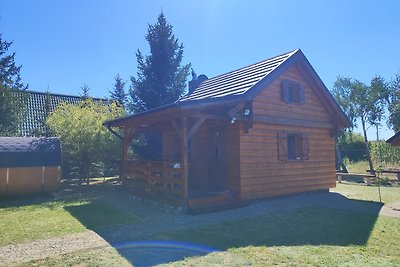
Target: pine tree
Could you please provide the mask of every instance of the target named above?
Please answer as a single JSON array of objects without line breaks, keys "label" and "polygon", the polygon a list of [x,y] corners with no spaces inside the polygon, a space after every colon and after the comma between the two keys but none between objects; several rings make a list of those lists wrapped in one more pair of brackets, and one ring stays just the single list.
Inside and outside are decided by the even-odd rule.
[{"label": "pine tree", "polygon": [[0,115],[0,135],[6,136],[13,135],[17,135],[19,127],[23,119],[24,114],[26,97],[24,91],[28,87],[22,83],[20,75],[21,66],[16,66],[14,59],[15,59],[15,53],[10,53],[8,51],[13,42],[2,41],[2,34],[0,34]]},{"label": "pine tree", "polygon": [[115,82],[113,86],[114,86],[113,90],[109,90],[110,95],[111,99],[115,100],[118,105],[122,107],[125,107],[127,100],[127,95],[125,92],[125,83],[122,79],[118,73],[114,78]]},{"label": "pine tree", "polygon": [[80,97],[83,99],[81,100],[85,100],[89,98],[90,98],[90,94],[89,93],[90,89],[88,85],[86,84],[84,84],[81,88],[81,92]]},{"label": "pine tree", "polygon": [[173,27],[168,22],[162,12],[159,16],[156,24],[148,26],[148,32],[145,37],[149,44],[150,48],[150,55],[144,56],[139,49],[136,54],[138,66],[137,77],[131,77],[132,86],[129,93],[131,98],[129,108],[131,112],[140,112],[151,109],[174,102],[183,94],[186,86],[186,79],[189,74],[190,64],[181,66],[183,55],[183,43],[179,44],[172,31]]}]

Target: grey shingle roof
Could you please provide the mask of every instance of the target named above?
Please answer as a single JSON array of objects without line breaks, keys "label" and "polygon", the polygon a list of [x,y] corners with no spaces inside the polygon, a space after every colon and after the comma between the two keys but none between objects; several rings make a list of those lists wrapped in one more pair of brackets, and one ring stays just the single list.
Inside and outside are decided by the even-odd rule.
[{"label": "grey shingle roof", "polygon": [[276,68],[296,52],[297,50],[289,52],[242,68],[241,68],[203,81],[192,93],[185,96],[178,100],[179,102],[195,100],[201,100],[225,97],[230,96],[237,96],[245,94],[247,92],[262,79],[272,72]]},{"label": "grey shingle roof", "polygon": [[[51,112],[55,110],[58,105],[62,103],[76,104],[83,99],[79,96],[75,96],[56,94],[51,93],[28,91],[24,91],[26,92],[25,96],[27,97],[27,106],[26,115],[24,120],[20,127],[20,135],[25,136],[35,136],[42,135],[39,133],[44,133],[44,123],[46,116],[46,101],[47,95],[49,95],[49,111]],[[105,104],[107,103],[107,99],[93,98],[94,102],[100,101]]]},{"label": "grey shingle roof", "polygon": [[0,137],[0,167],[17,167],[40,166],[57,166],[61,165],[61,150],[59,138],[51,138],[19,137]]},{"label": "grey shingle roof", "polygon": [[[337,116],[341,126],[346,127],[350,126],[347,118],[311,65],[300,49],[297,49],[271,58],[218,76],[207,79],[202,82],[190,93],[182,97],[173,103],[140,113],[109,121],[105,123],[108,127],[119,127],[127,121],[172,109],[185,110],[205,108],[211,105],[221,105],[247,101],[251,101],[290,67],[295,65],[301,68],[316,85],[321,91],[322,95],[328,102],[329,106]],[[199,82],[202,80],[197,80],[193,82]]]}]

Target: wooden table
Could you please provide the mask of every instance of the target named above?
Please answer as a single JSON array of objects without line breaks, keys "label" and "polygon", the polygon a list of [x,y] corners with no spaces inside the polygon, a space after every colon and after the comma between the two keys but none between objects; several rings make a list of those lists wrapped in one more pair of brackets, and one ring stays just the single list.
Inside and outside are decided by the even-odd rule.
[{"label": "wooden table", "polygon": [[367,174],[362,174],[348,173],[336,172],[337,179],[340,184],[342,181],[342,177],[346,176],[350,177],[363,177],[367,185],[370,185],[371,183],[371,178],[375,178],[376,177],[375,175]]},{"label": "wooden table", "polygon": [[[396,169],[398,170],[374,170],[374,172],[385,173],[389,173],[396,174],[397,176],[397,180],[400,181],[400,169]],[[371,172],[371,170],[366,170],[366,172]]]}]

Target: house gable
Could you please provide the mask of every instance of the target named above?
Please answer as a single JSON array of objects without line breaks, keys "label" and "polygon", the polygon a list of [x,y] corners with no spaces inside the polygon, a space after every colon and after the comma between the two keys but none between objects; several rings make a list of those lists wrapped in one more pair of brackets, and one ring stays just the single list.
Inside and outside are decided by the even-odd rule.
[{"label": "house gable", "polygon": [[[296,122],[300,124],[314,123],[314,127],[319,125],[323,128],[333,127],[332,120],[333,113],[318,94],[318,88],[316,88],[305,79],[299,71],[297,66],[291,66],[282,74],[256,96],[253,101],[253,112],[256,120],[259,118],[270,118],[272,123],[274,118],[280,118],[281,120],[275,123],[282,123],[286,120],[287,124],[292,124]],[[287,81],[297,83],[304,91],[304,103],[287,103],[283,98],[282,82],[283,83]]]}]

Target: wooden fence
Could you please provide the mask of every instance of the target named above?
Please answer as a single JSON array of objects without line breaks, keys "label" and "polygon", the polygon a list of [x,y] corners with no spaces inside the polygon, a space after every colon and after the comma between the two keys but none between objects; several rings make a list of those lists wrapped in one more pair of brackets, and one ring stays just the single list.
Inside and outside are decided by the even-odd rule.
[{"label": "wooden fence", "polygon": [[146,161],[127,161],[124,167],[123,179],[122,181],[124,186],[135,192],[136,194],[143,195],[153,196],[157,198],[176,198],[183,199],[184,194],[183,183],[183,171],[181,163]]}]

